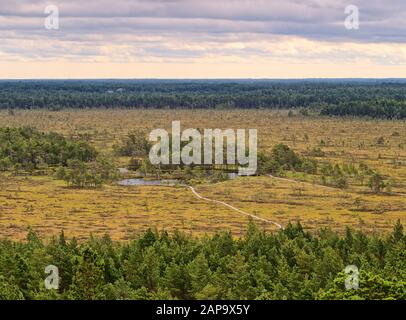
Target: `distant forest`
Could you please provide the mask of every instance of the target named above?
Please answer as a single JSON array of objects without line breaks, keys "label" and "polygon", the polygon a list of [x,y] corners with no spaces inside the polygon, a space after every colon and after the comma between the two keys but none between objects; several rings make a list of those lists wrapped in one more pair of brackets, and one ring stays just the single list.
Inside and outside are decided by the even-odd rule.
[{"label": "distant forest", "polygon": [[406,80],[396,79],[374,80],[337,80],[332,79],[320,80],[312,80],[28,80],[0,81],[0,109],[34,109],[43,108],[51,110],[60,110],[66,108],[178,108],[192,109],[196,108],[219,109],[235,108],[254,109],[295,109],[310,110],[326,116],[362,116],[375,118],[406,119]]}]

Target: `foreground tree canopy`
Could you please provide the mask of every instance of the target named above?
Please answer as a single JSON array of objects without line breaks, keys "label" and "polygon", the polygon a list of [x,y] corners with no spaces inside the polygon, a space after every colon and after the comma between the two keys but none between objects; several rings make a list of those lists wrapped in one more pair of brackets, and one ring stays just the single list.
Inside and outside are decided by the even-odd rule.
[{"label": "foreground tree canopy", "polygon": [[[44,244],[33,231],[29,231],[26,242],[0,241],[0,299],[406,299],[406,239],[399,221],[391,234],[381,237],[348,230],[341,236],[328,229],[322,229],[316,236],[304,231],[300,224],[288,225],[285,229],[273,234],[262,232],[250,221],[245,237],[236,239],[228,232],[198,238],[179,232],[169,235],[166,231],[158,232],[149,230],[128,243],[112,242],[108,236],[101,238],[92,238],[80,244],[74,239],[67,241],[63,233]],[[47,276],[44,271],[46,265],[56,265],[59,269],[59,290],[45,289],[44,280]],[[359,267],[359,289],[346,290],[345,283],[349,275],[343,272],[348,264]]]},{"label": "foreground tree canopy", "polygon": [[406,118],[406,82],[402,80],[243,80],[71,80],[37,81],[0,81],[0,109],[22,108],[26,109],[45,108],[53,110],[59,110],[63,108],[217,108],[269,108],[274,109],[303,108],[301,114],[306,115],[308,109],[312,109],[324,115],[347,116],[365,116],[379,118],[402,119]]}]

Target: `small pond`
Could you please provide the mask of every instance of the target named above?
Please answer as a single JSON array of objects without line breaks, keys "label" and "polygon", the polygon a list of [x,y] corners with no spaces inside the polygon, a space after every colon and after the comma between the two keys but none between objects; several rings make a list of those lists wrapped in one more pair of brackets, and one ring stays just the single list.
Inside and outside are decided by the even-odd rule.
[{"label": "small pond", "polygon": [[[177,179],[155,179],[155,180],[140,178],[135,178],[131,179],[125,179],[118,182],[119,185],[124,186],[176,186],[180,185],[184,186],[185,182],[181,180]],[[228,179],[235,179],[239,177],[238,173],[227,173]]]},{"label": "small pond", "polygon": [[171,186],[184,185],[184,182],[180,180],[173,179],[169,179],[151,180],[141,178],[137,178],[135,179],[127,179],[119,181],[118,184],[122,186]]}]

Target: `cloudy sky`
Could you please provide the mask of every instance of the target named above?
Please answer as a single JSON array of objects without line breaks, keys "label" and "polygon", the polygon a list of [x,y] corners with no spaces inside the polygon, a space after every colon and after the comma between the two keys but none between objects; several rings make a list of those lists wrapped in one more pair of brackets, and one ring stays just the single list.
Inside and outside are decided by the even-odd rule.
[{"label": "cloudy sky", "polygon": [[[406,0],[181,0],[17,0],[0,0],[0,78],[296,78],[319,77],[406,77]],[[344,20],[350,15],[344,11],[348,5],[355,5],[359,10],[359,29],[346,29]],[[46,29],[45,24],[48,15],[44,9],[49,5],[55,5],[59,11],[59,29]]]}]

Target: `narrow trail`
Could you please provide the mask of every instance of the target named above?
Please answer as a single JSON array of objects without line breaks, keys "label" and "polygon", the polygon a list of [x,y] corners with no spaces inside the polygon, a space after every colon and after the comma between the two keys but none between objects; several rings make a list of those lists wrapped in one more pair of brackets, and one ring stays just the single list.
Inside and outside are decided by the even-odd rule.
[{"label": "narrow trail", "polygon": [[246,212],[239,209],[225,202],[217,200],[207,198],[202,196],[191,186],[188,187],[197,198],[207,201],[216,203],[221,204],[239,213],[253,218],[254,219],[268,223],[272,224],[276,226],[280,229],[283,229],[282,225],[273,221],[262,218]]}]

